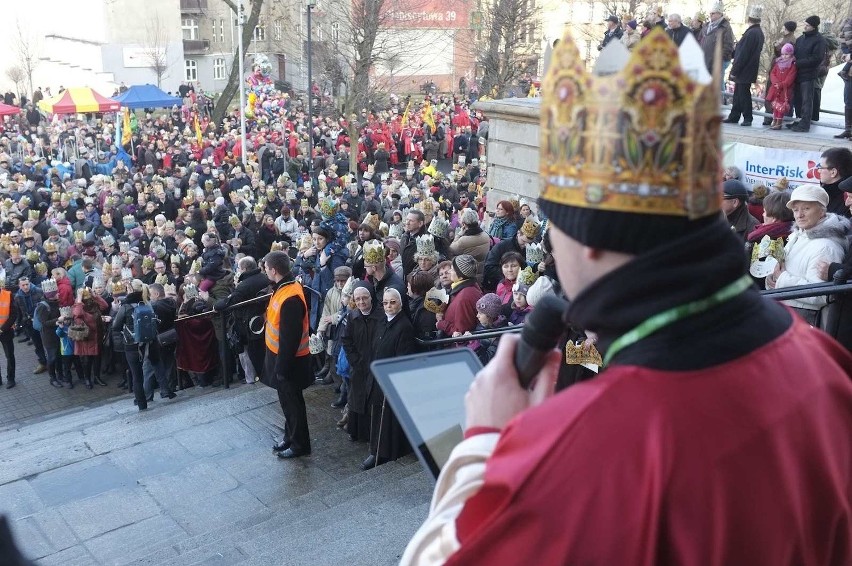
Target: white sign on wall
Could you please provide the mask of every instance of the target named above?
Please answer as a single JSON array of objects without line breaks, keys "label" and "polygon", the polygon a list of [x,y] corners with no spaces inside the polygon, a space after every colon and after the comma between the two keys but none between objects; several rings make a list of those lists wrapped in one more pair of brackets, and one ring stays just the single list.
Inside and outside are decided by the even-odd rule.
[{"label": "white sign on wall", "polygon": [[755,146],[736,142],[723,144],[724,160],[725,166],[738,166],[743,172],[743,182],[751,186],[759,184],[768,186],[785,176],[792,186],[807,184],[819,185],[819,176],[818,171],[821,153],[797,150],[779,149]]}]

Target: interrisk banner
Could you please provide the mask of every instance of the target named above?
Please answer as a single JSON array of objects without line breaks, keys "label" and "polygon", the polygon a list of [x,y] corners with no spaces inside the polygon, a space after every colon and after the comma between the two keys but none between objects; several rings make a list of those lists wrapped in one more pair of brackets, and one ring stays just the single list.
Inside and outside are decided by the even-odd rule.
[{"label": "interrisk banner", "polygon": [[769,186],[785,176],[792,187],[804,184],[819,185],[818,169],[820,161],[821,152],[769,148],[745,144],[737,142],[723,144],[724,161],[725,166],[736,166],[743,171],[743,181],[749,186],[760,184]]}]

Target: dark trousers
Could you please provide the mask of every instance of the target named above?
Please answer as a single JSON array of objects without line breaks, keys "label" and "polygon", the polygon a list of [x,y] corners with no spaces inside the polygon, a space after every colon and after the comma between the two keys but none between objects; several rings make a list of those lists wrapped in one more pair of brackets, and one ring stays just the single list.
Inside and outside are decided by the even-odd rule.
[{"label": "dark trousers", "polygon": [[83,368],[81,363],[79,357],[72,355],[63,355],[59,357],[60,363],[60,370],[65,377],[65,381],[69,383],[73,383],[72,368],[77,372],[78,381],[83,381]]},{"label": "dark trousers", "polygon": [[285,380],[279,380],[277,386],[278,398],[285,417],[285,427],[284,438],[290,443],[290,447],[296,454],[306,454],[311,452],[310,438],[308,427],[306,407],[302,389]]},{"label": "dark trousers", "polygon": [[799,119],[799,127],[803,129],[809,129],[813,114],[814,99],[815,91],[813,80],[807,80],[797,84],[794,99],[794,103],[796,110],[796,114]]},{"label": "dark trousers", "polygon": [[46,357],[41,335],[41,331],[34,331],[31,321],[25,324],[25,331],[28,337],[33,343],[37,358],[41,365],[46,365]]},{"label": "dark trousers", "polygon": [[732,99],[732,105],[729,117],[730,120],[738,120],[742,115],[744,123],[753,121],[751,94],[749,83],[735,83],[734,93]]},{"label": "dark trousers", "polygon": [[142,364],[142,358],[136,345],[126,345],[125,356],[132,379],[132,387],[137,404],[140,409],[147,409],[147,399],[145,395],[144,388]]},{"label": "dark trousers", "polygon": [[0,343],[2,346],[7,363],[6,368],[6,379],[11,383],[15,383],[16,371],[16,367],[14,351],[14,332],[10,329],[0,333]]},{"label": "dark trousers", "polygon": [[82,360],[84,378],[88,381],[94,378],[100,378],[101,372],[101,359],[99,355],[87,355],[78,357]]}]

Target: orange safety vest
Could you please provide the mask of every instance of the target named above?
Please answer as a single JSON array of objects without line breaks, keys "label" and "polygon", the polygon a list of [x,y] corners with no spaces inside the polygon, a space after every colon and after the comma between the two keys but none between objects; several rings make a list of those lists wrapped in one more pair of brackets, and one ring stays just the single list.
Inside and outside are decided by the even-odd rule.
[{"label": "orange safety vest", "polygon": [[12,296],[10,291],[3,289],[5,290],[0,290],[0,328],[8,321],[10,314],[11,310],[11,306]]},{"label": "orange safety vest", "polygon": [[293,297],[298,297],[305,308],[305,314],[302,321],[302,332],[296,357],[300,357],[310,355],[309,344],[309,333],[308,310],[301,284],[294,282],[282,286],[276,290],[269,302],[266,312],[265,337],[266,346],[269,351],[277,355],[279,351],[280,323],[281,308],[284,302]]}]

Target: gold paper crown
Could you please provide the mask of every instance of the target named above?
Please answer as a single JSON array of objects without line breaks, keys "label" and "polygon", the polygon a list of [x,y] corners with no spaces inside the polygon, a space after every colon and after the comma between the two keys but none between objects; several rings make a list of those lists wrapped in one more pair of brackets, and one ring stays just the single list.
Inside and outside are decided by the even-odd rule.
[{"label": "gold paper crown", "polygon": [[378,214],[374,213],[368,213],[364,219],[364,223],[370,226],[375,230],[378,230],[381,222]]},{"label": "gold paper crown", "polygon": [[438,238],[447,238],[449,233],[449,222],[439,214],[433,217],[429,225],[428,232]]},{"label": "gold paper crown", "polygon": [[26,258],[28,262],[33,263],[37,262],[39,259],[39,255],[38,251],[34,250],[28,250],[25,255],[25,259]]},{"label": "gold paper crown", "polygon": [[125,284],[121,281],[117,281],[112,283],[111,288],[111,294],[116,295],[121,295],[126,293],[126,288]]},{"label": "gold paper crown", "polygon": [[540,175],[543,181],[542,199],[556,204],[610,211],[700,218],[720,211],[719,173],[720,169],[720,124],[718,82],[706,72],[700,49],[692,38],[685,39],[680,52],[661,27],[655,27],[630,53],[620,42],[610,42],[599,57],[593,74],[588,72],[569,32],[555,48],[542,90]]},{"label": "gold paper crown", "polygon": [[176,264],[180,265],[181,263],[181,259],[180,255],[176,254],[172,254],[170,257],[170,263],[172,264]]},{"label": "gold paper crown", "polygon": [[28,219],[30,220],[34,220],[36,221],[40,219],[40,214],[39,210],[29,210],[28,213]]},{"label": "gold paper crown", "polygon": [[437,252],[435,246],[433,235],[428,233],[421,236],[416,237],[416,257],[418,258],[423,257],[437,259]]},{"label": "gold paper crown", "polygon": [[54,192],[51,194],[51,198],[52,202],[58,202],[60,201],[62,197],[60,193],[58,192]]},{"label": "gold paper crown", "polygon": [[332,199],[322,199],[319,204],[321,214],[327,217],[334,216],[337,208],[337,202]]},{"label": "gold paper crown", "polygon": [[371,240],[363,243],[363,255],[365,263],[374,264],[381,264],[385,262],[385,248],[381,241],[377,240]]},{"label": "gold paper crown", "polygon": [[240,218],[236,215],[231,214],[229,217],[229,224],[234,227],[235,227],[240,224]]},{"label": "gold paper crown", "polygon": [[427,292],[424,298],[424,308],[433,313],[441,313],[445,311],[448,305],[449,299],[449,295],[445,289],[431,288]]},{"label": "gold paper crown", "polygon": [[175,227],[175,222],[170,220],[169,220],[164,223],[163,227],[167,229],[174,229]]},{"label": "gold paper crown", "polygon": [[18,244],[14,244],[10,243],[7,247],[8,252],[12,255],[20,254],[20,245]]},{"label": "gold paper crown", "polygon": [[81,241],[85,239],[85,231],[79,230],[81,231],[74,231],[73,234],[75,241]]},{"label": "gold paper crown", "polygon": [[167,284],[169,280],[167,275],[163,274],[158,274],[155,279],[155,283],[162,285],[166,285]]},{"label": "gold paper crown", "polygon": [[283,251],[283,243],[279,241],[275,242],[272,242],[270,251]]},{"label": "gold paper crown", "polygon": [[191,205],[194,201],[194,197],[190,195],[184,197],[182,203],[183,201],[184,206],[187,207]]},{"label": "gold paper crown", "polygon": [[53,242],[48,240],[48,241],[44,243],[44,247],[45,253],[54,253],[58,252],[57,244]]},{"label": "gold paper crown", "polygon": [[423,201],[417,204],[416,206],[419,210],[425,214],[430,214],[430,215],[434,213],[434,201],[430,198],[428,198]]},{"label": "gold paper crown", "polygon": [[588,352],[585,351],[582,344],[576,344],[570,340],[566,343],[565,354],[565,360],[567,365],[593,364],[599,366],[603,365],[602,359],[600,354],[594,345],[591,345]]},{"label": "gold paper crown", "polygon": [[186,227],[184,231],[185,235],[189,238],[193,238],[196,234],[196,230],[192,227]]},{"label": "gold paper crown", "polygon": [[108,278],[112,276],[112,264],[109,263],[105,261],[101,268],[103,276]]},{"label": "gold paper crown", "polygon": [[144,226],[146,230],[150,228],[156,228],[156,224],[152,219],[151,221],[150,219],[145,221]]},{"label": "gold paper crown", "polygon": [[34,265],[34,268],[37,274],[43,276],[47,274],[47,264],[43,262],[39,262]]},{"label": "gold paper crown", "polygon": [[531,286],[537,280],[538,276],[536,272],[535,272],[528,266],[519,272],[517,277],[516,282],[527,286]]},{"label": "gold paper crown", "polygon": [[536,242],[526,245],[526,260],[528,264],[536,265],[542,262],[544,259],[545,254],[541,244]]},{"label": "gold paper crown", "polygon": [[152,256],[145,256],[143,257],[142,262],[142,266],[146,268],[153,268],[154,264],[154,258],[150,257]]},{"label": "gold paper crown", "polygon": [[165,284],[164,285],[164,294],[167,296],[176,295],[177,293],[176,284],[167,283]]},{"label": "gold paper crown", "polygon": [[300,206],[304,207],[308,207],[309,206],[309,202],[307,198],[302,198],[300,202]]},{"label": "gold paper crown", "polygon": [[32,228],[23,228],[21,232],[22,237],[24,240],[29,239],[34,239],[34,232]]},{"label": "gold paper crown", "polygon": [[530,240],[534,240],[539,236],[540,223],[537,222],[530,217],[527,217],[524,221],[520,229],[521,233]]},{"label": "gold paper crown", "polygon": [[25,195],[20,197],[19,202],[19,206],[21,209],[26,208],[31,205],[31,198]]},{"label": "gold paper crown", "polygon": [[254,211],[256,213],[263,213],[265,210],[265,206],[259,203],[256,206],[255,204]]}]

